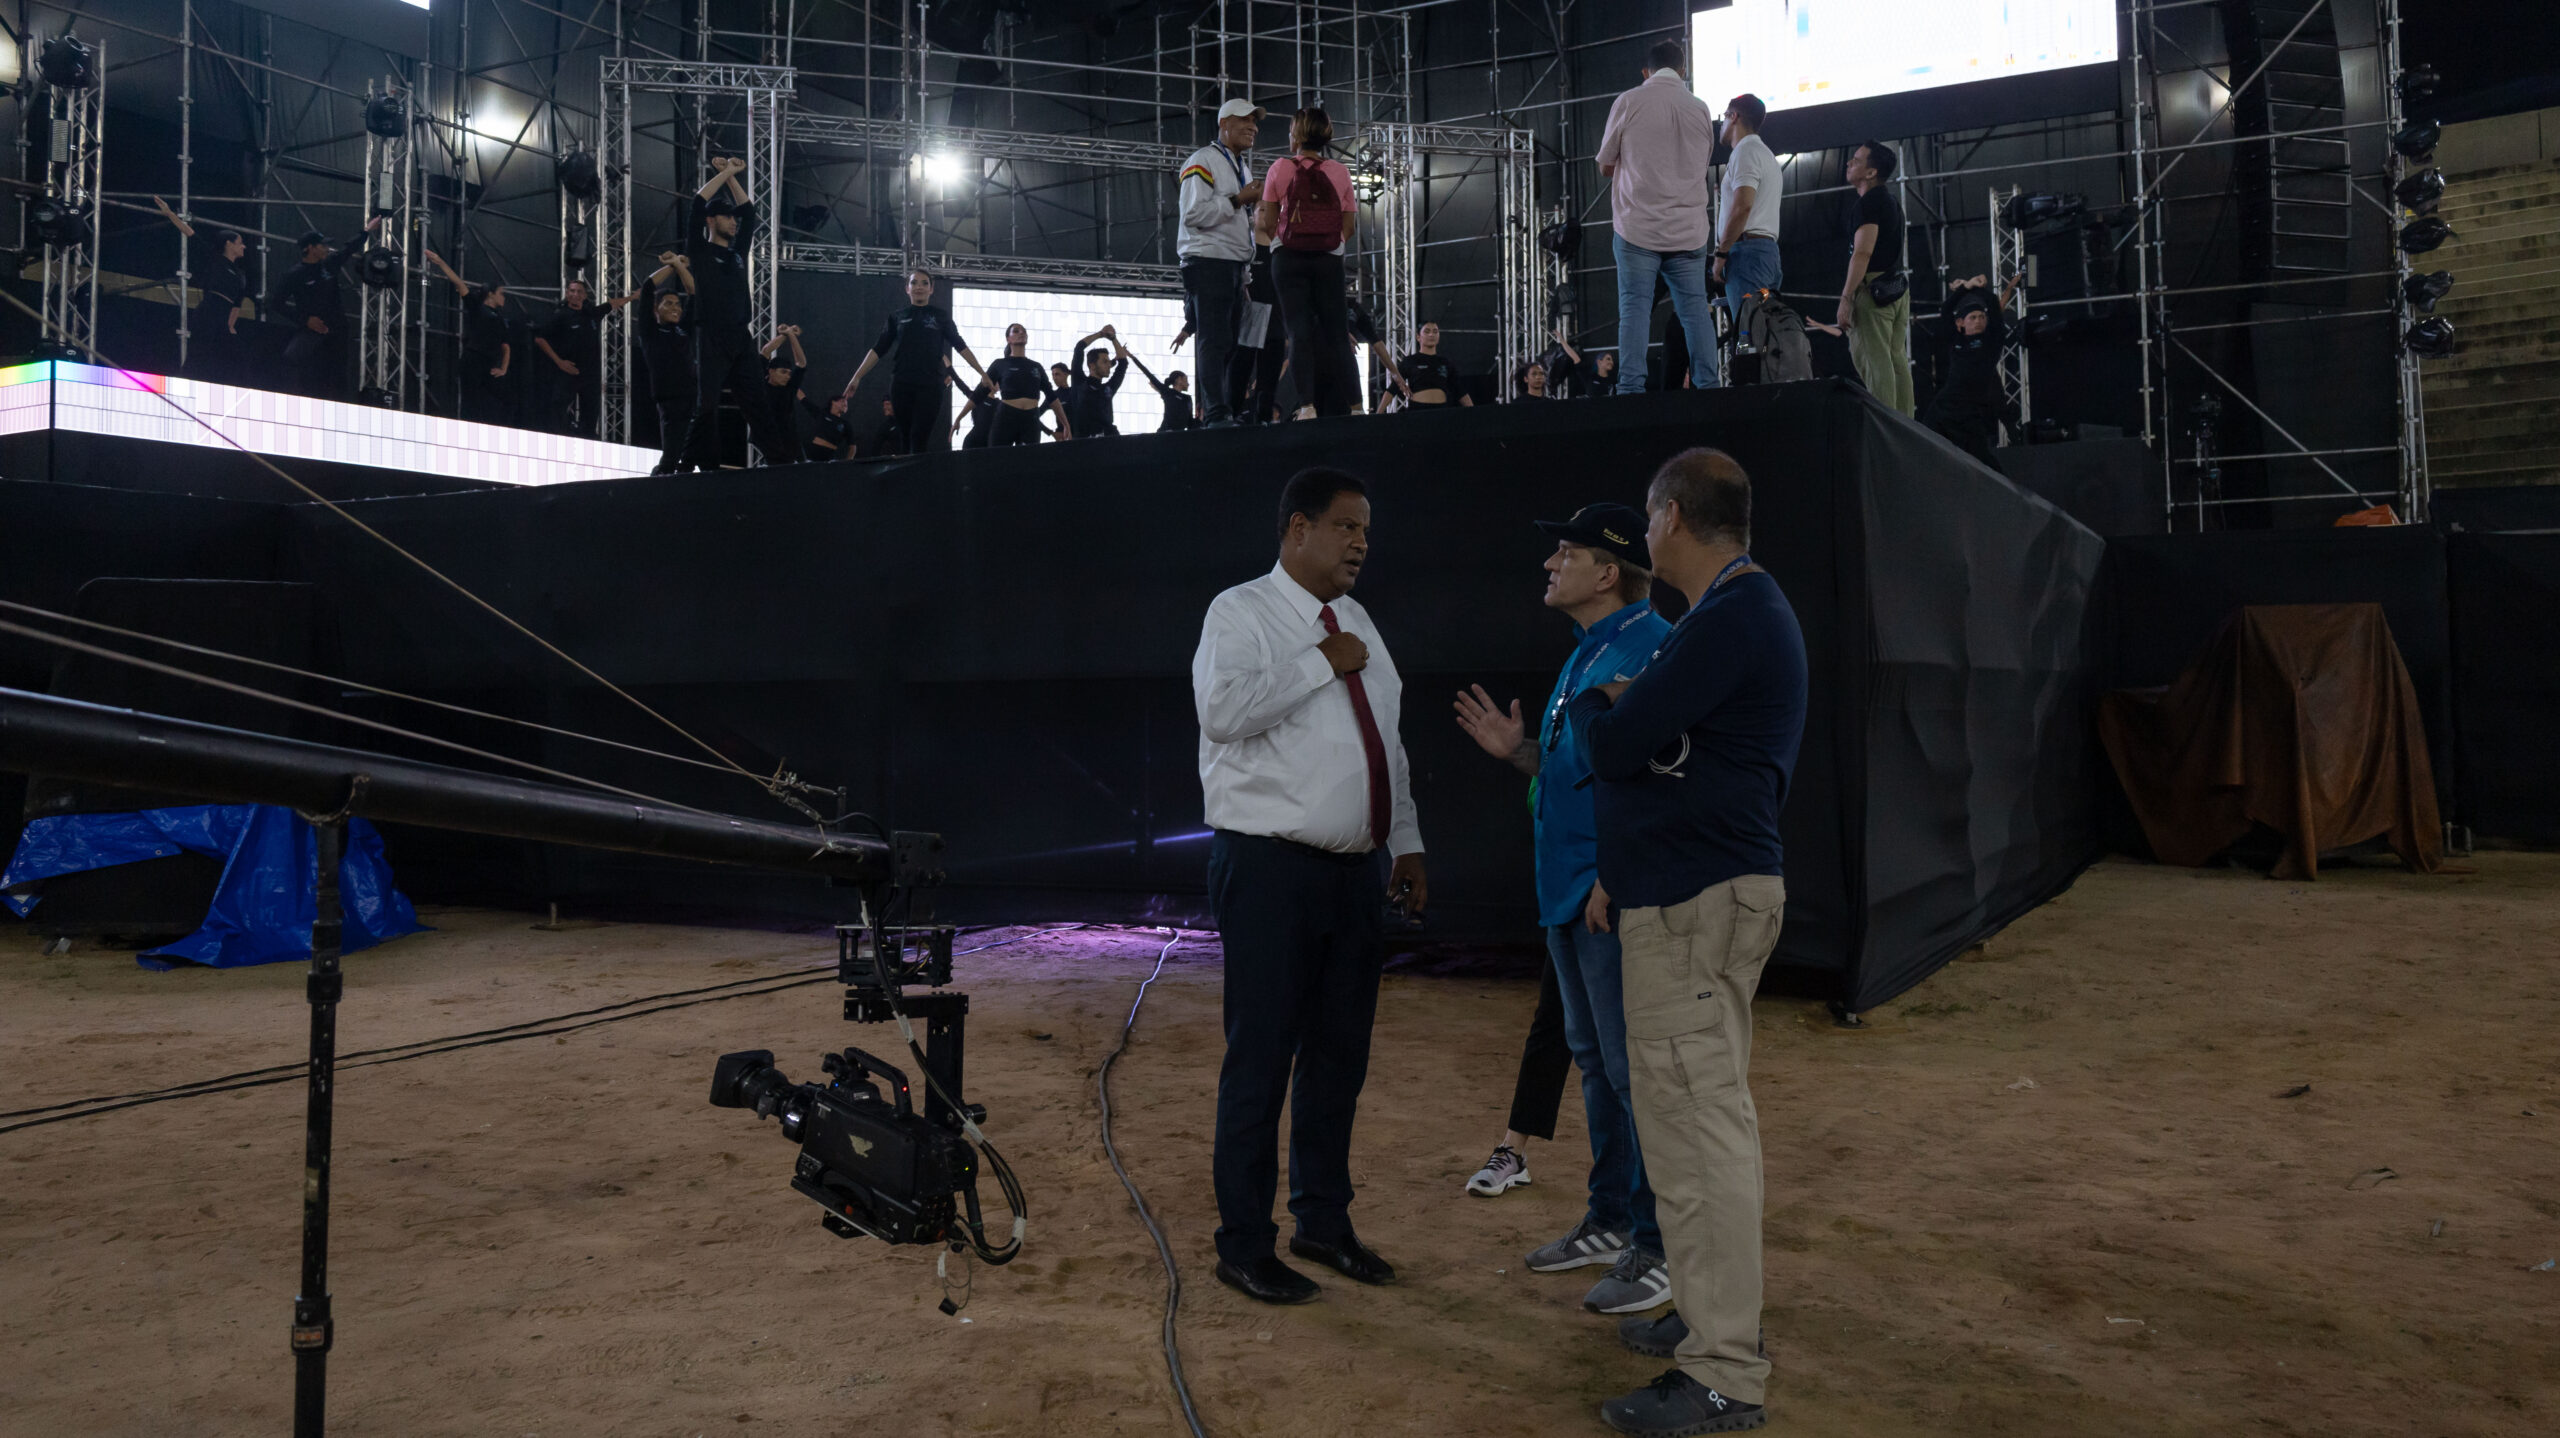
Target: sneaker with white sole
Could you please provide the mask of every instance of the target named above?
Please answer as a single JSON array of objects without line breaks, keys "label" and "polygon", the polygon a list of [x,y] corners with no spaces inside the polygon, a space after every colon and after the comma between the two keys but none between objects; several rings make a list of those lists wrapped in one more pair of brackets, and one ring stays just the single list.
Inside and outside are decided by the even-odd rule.
[{"label": "sneaker with white sole", "polygon": [[1614,1266],[1589,1291],[1582,1302],[1587,1310],[1612,1315],[1646,1312],[1671,1300],[1665,1258],[1632,1245],[1625,1249]]},{"label": "sneaker with white sole", "polygon": [[1524,1159],[1516,1150],[1506,1144],[1496,1146],[1483,1167],[1464,1184],[1467,1192],[1481,1196],[1497,1196],[1515,1186],[1528,1186],[1532,1181]]},{"label": "sneaker with white sole", "polygon": [[1630,1245],[1626,1236],[1599,1226],[1586,1217],[1564,1237],[1531,1251],[1525,1258],[1526,1266],[1536,1272],[1551,1272],[1592,1265],[1614,1265]]}]

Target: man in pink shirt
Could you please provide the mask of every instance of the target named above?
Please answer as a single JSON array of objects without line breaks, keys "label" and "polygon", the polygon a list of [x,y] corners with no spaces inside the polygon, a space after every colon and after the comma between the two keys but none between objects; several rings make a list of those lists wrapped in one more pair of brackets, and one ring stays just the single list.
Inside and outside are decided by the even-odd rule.
[{"label": "man in pink shirt", "polygon": [[1714,156],[1718,128],[1715,114],[1692,93],[1682,73],[1685,57],[1679,43],[1665,40],[1651,47],[1641,85],[1622,94],[1611,109],[1597,156],[1600,171],[1611,183],[1619,303],[1618,394],[1641,393],[1646,387],[1654,283],[1658,274],[1668,285],[1676,318],[1687,336],[1693,387],[1717,385],[1716,350],[1705,285],[1711,233],[1708,208],[1708,171]]}]

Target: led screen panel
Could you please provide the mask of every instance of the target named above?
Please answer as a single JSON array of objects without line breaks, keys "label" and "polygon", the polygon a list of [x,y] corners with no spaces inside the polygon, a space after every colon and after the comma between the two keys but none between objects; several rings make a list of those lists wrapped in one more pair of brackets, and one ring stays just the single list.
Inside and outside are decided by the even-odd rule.
[{"label": "led screen panel", "polygon": [[1691,48],[1694,92],[1719,112],[1738,93],[1758,94],[1771,111],[1767,137],[1775,149],[1794,151],[2109,108],[2114,102],[2118,33],[2116,0],[1736,0],[1693,14]]}]

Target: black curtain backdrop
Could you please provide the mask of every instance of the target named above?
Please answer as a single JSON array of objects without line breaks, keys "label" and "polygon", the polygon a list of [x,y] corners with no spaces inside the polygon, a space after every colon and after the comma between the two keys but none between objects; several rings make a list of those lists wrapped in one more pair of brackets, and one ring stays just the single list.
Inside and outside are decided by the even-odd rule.
[{"label": "black curtain backdrop", "polygon": [[2554,715],[2560,715],[2560,533],[2536,534],[2457,534],[2447,540],[2458,736],[2460,802],[2454,816],[2480,836],[2533,843],[2560,843],[2560,745],[2554,745]]},{"label": "black curtain backdrop", "polygon": [[[2094,855],[2082,622],[2102,543],[2087,530],[1840,382],[1313,423],[901,460],[361,501],[350,509],[760,776],[784,765],[892,826],[941,830],[953,861],[940,912],[969,922],[1033,917],[1202,920],[1205,850],[1188,667],[1207,602],[1273,564],[1281,481],[1312,462],[1344,465],[1372,482],[1377,533],[1360,593],[1406,678],[1404,731],[1432,870],[1436,933],[1528,936],[1533,924],[1525,780],[1476,749],[1451,720],[1449,698],[1470,681],[1535,710],[1571,645],[1569,625],[1540,604],[1548,542],[1530,524],[1602,499],[1638,503],[1653,467],[1694,443],[1726,447],[1755,476],[1756,557],[1777,576],[1801,617],[1812,662],[1812,713],[1785,823],[1791,908],[1779,969],[1857,1009],[1878,1004],[2060,888]],[[278,507],[286,531],[273,576],[314,582],[346,676],[679,753],[699,751],[321,509]],[[393,859],[413,894],[536,905],[841,915],[850,898],[792,878],[408,831],[391,834]],[[769,818],[791,817],[746,779],[350,694],[346,708],[682,802]],[[116,540],[98,533],[62,564],[125,573]]]}]

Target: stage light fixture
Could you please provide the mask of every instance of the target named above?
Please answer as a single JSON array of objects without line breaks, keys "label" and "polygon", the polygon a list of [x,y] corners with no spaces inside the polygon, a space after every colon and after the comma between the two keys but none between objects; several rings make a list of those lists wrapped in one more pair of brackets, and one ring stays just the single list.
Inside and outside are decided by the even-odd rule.
[{"label": "stage light fixture", "polygon": [[39,71],[48,84],[58,89],[75,90],[90,88],[96,84],[97,76],[93,50],[68,32],[44,41],[39,58]]},{"label": "stage light fixture", "polygon": [[370,288],[379,289],[391,289],[400,286],[403,278],[402,258],[398,252],[386,246],[372,246],[363,251],[356,265],[357,274],[361,283]]},{"label": "stage light fixture", "polygon": [[2009,227],[2016,230],[2024,230],[2077,217],[2085,211],[2086,203],[2084,197],[2076,195],[2068,196],[2046,193],[2021,193],[2010,198],[2003,206],[2003,218]]},{"label": "stage light fixture", "polygon": [[2413,273],[2404,279],[2401,290],[2405,303],[2413,310],[2422,314],[2432,314],[2436,304],[2454,285],[2454,276],[2448,271],[2437,271],[2429,273]]},{"label": "stage light fixture", "polygon": [[2029,317],[2021,327],[2022,339],[2031,346],[2043,346],[2057,342],[2069,334],[2073,323],[2070,316],[2048,312],[2040,312]]},{"label": "stage light fixture", "polygon": [[2404,345],[2412,353],[2425,358],[2443,358],[2455,353],[2457,347],[2454,327],[2449,319],[2437,315],[2421,321],[2410,328],[2404,336]]},{"label": "stage light fixture", "polygon": [[78,248],[88,244],[93,233],[89,220],[80,210],[57,198],[43,197],[34,201],[28,211],[28,231],[43,244],[62,249]]},{"label": "stage light fixture", "polygon": [[921,158],[921,166],[924,177],[937,186],[947,188],[959,182],[967,172],[967,162],[964,156],[943,153],[926,155]]},{"label": "stage light fixture", "polygon": [[394,139],[401,137],[406,131],[408,120],[405,97],[398,93],[384,93],[367,100],[364,113],[364,125],[367,132],[379,138]]},{"label": "stage light fixture", "polygon": [[2401,229],[2397,242],[2400,249],[2405,253],[2413,255],[2430,252],[2455,236],[2456,232],[2449,223],[2437,216],[2425,216],[2412,221]]},{"label": "stage light fixture", "polygon": [[2441,82],[2441,77],[2432,65],[2421,63],[2406,68],[2395,78],[2394,88],[2404,105],[2420,103],[2432,98]]},{"label": "stage light fixture", "polygon": [[601,195],[601,181],[599,168],[595,155],[588,150],[579,147],[560,159],[555,168],[555,179],[561,190],[575,199],[591,203],[598,201]]},{"label": "stage light fixture", "polygon": [[1570,264],[1578,257],[1581,245],[1581,227],[1568,220],[1559,220],[1544,227],[1539,233],[1538,244],[1546,253]]},{"label": "stage light fixture", "polygon": [[569,231],[564,244],[564,262],[572,271],[582,271],[596,259],[596,246],[592,228],[582,225]]},{"label": "stage light fixture", "polygon": [[2392,148],[2401,156],[2421,164],[2430,163],[2441,134],[2441,125],[2434,121],[2415,121],[2405,125],[2392,136]]},{"label": "stage light fixture", "polygon": [[2441,169],[2431,167],[2405,176],[2394,188],[2394,196],[2403,207],[2417,214],[2429,214],[2440,204],[2446,188],[2446,179]]}]

